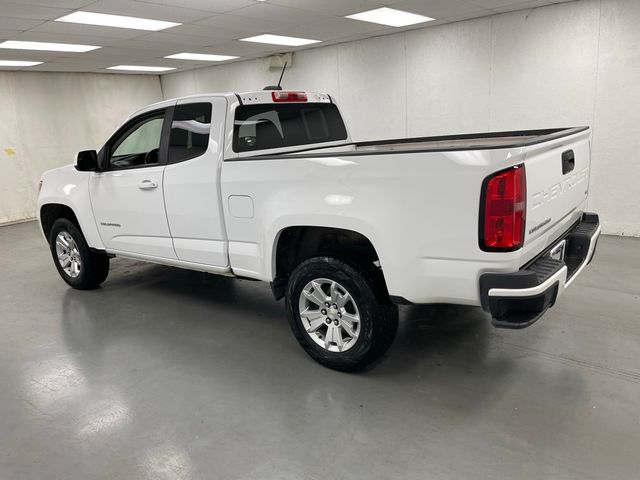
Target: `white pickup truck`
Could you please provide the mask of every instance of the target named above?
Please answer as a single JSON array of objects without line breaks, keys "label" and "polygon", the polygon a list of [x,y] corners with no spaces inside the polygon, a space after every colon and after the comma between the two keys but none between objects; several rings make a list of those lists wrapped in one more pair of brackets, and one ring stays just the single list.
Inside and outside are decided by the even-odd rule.
[{"label": "white pickup truck", "polygon": [[385,353],[397,331],[399,304],[449,303],[480,306],[491,314],[495,327],[522,328],[532,324],[549,308],[592,259],[600,229],[598,215],[585,212],[590,173],[590,130],[585,127],[352,143],[337,106],[329,94],[268,90],[246,93],[207,94],[159,102],[134,113],[98,151],[80,151],[73,165],[46,172],[41,180],[38,208],[39,221],[59,274],[72,288],[96,288],[107,278],[110,258],[119,256],[212,273],[270,282],[276,299],[284,297],[291,327],[303,349],[324,366],[347,371],[362,369]]}]

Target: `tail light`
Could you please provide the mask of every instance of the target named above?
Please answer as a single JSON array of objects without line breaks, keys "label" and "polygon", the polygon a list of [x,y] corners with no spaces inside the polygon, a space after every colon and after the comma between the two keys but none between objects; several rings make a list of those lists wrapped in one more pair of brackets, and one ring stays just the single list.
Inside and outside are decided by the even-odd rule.
[{"label": "tail light", "polygon": [[526,181],[524,164],[494,174],[486,179],[483,183],[480,220],[480,247],[486,251],[513,251],[522,247],[524,239],[525,218],[526,210]]},{"label": "tail light", "polygon": [[272,91],[272,98],[274,102],[307,102],[307,97],[306,93],[302,92],[290,91]]}]

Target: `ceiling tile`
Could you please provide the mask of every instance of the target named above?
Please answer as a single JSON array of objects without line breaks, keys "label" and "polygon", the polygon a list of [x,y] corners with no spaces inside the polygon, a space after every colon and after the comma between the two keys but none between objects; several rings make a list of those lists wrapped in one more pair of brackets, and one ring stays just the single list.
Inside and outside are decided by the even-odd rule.
[{"label": "ceiling tile", "polygon": [[217,15],[195,22],[196,24],[214,27],[218,27],[225,30],[237,32],[241,36],[256,35],[264,33],[268,33],[276,29],[295,25],[294,24],[285,22],[277,21],[261,18],[251,18],[225,14],[221,15]]},{"label": "ceiling tile", "polygon": [[430,22],[432,25],[449,23],[462,21],[477,18],[481,18],[486,16],[493,15],[497,13],[486,9],[479,12],[475,12],[455,15],[439,21]]},{"label": "ceiling tile", "polygon": [[519,3],[523,3],[523,0],[471,0],[470,4],[471,3],[482,7],[491,9],[504,7],[511,6],[515,5]]},{"label": "ceiling tile", "polygon": [[246,42],[234,41],[231,41],[218,45],[201,49],[198,53],[206,53],[238,56],[243,57],[252,56],[253,54],[266,55],[271,53],[287,51],[287,47],[265,44],[254,44]]},{"label": "ceiling tile", "polygon": [[393,8],[430,17],[436,19],[441,19],[453,17],[459,15],[469,14],[484,11],[486,12],[487,9],[467,1],[447,0],[401,0],[393,4]]},{"label": "ceiling tile", "polygon": [[141,58],[151,58],[162,57],[176,52],[173,52],[171,46],[150,42],[146,42],[135,39],[127,39],[112,45],[110,49],[101,49],[101,55],[122,56],[124,61],[129,55],[125,52],[131,52],[131,55],[135,55]]},{"label": "ceiling tile", "polygon": [[69,52],[52,52],[44,51],[22,50],[4,49],[0,49],[0,58],[7,60],[15,60],[42,61],[46,61],[50,59],[68,56]]},{"label": "ceiling tile", "polygon": [[494,13],[495,12],[500,13],[521,10],[542,7],[547,6],[553,3],[561,3],[572,0],[554,0],[553,2],[549,0],[530,0],[500,7],[496,7],[492,9]]},{"label": "ceiling tile", "polygon": [[210,40],[206,37],[201,36],[181,35],[165,32],[154,32],[152,33],[148,33],[136,38],[137,40],[141,41],[154,43],[160,45],[183,47],[183,46],[202,47],[215,43],[215,39]]},{"label": "ceiling tile", "polygon": [[170,28],[166,33],[204,37],[212,39],[223,39],[228,40],[241,38],[243,36],[241,32],[223,29],[218,27],[214,27],[205,25],[189,24],[184,24],[179,26]]},{"label": "ceiling tile", "polygon": [[384,5],[382,0],[379,5],[374,5],[371,1],[363,0],[325,0],[321,1],[313,0],[270,0],[269,3],[275,5],[287,7],[297,8],[305,11],[340,17],[369,10]]},{"label": "ceiling tile", "polygon": [[32,30],[27,32],[21,32],[13,37],[12,40],[60,43],[67,43],[102,46],[108,46],[114,44],[122,40],[116,38],[100,37],[81,35],[75,35],[44,32],[37,32]]},{"label": "ceiling tile", "polygon": [[30,29],[42,24],[45,21],[39,20],[16,18],[0,16],[0,29],[13,30],[17,30],[22,31]]},{"label": "ceiling tile", "polygon": [[152,58],[162,57],[167,48],[162,46],[157,46],[155,50],[133,48],[124,43],[111,47],[105,47],[101,49],[72,56],[75,59],[81,55],[85,55],[79,59],[85,58],[88,61],[96,61],[100,59],[107,59],[110,61],[116,61],[119,63],[126,64],[132,61],[137,61]]},{"label": "ceiling tile", "polygon": [[66,62],[49,62],[34,67],[30,67],[29,70],[38,71],[61,72],[85,72],[98,69],[99,68],[105,68],[101,65],[79,64],[68,63]]},{"label": "ceiling tile", "polygon": [[268,3],[260,3],[240,9],[233,12],[233,16],[247,17],[253,19],[264,19],[274,21],[297,24],[307,24],[314,23],[322,19],[323,15],[319,14],[312,14],[296,8],[283,7]]},{"label": "ceiling tile", "polygon": [[17,3],[29,5],[70,9],[78,9],[85,6],[95,2],[95,0],[23,0],[25,1],[17,0],[0,0],[0,6],[5,5],[3,4]]},{"label": "ceiling tile", "polygon": [[0,41],[3,41],[9,39],[14,39],[15,36],[23,32],[19,30],[13,30],[6,28],[0,27]]},{"label": "ceiling tile", "polygon": [[53,8],[47,7],[30,5],[26,3],[0,3],[0,15],[3,17],[8,17],[41,20],[49,20],[61,17],[71,12],[70,9]]},{"label": "ceiling tile", "polygon": [[62,22],[53,22],[49,21],[38,26],[28,32],[44,32],[65,35],[75,35],[99,38],[106,37],[123,39],[124,38],[133,38],[149,32],[138,30],[106,27]]},{"label": "ceiling tile", "polygon": [[181,7],[179,2],[174,2],[174,6],[167,6],[132,0],[98,0],[82,10],[93,12],[130,16],[159,20],[169,21],[183,23],[190,23],[206,17],[212,13],[209,12]]},{"label": "ceiling tile", "polygon": [[[180,6],[186,8],[216,13],[224,13],[255,4],[257,0],[180,0]],[[140,2],[169,6],[175,6],[178,2],[175,0],[139,0]]]},{"label": "ceiling tile", "polygon": [[311,38],[324,41],[362,34],[368,34],[389,28],[382,25],[365,22],[356,21],[356,20],[337,17],[327,17],[312,24],[297,25],[275,30],[273,33],[301,37]]}]

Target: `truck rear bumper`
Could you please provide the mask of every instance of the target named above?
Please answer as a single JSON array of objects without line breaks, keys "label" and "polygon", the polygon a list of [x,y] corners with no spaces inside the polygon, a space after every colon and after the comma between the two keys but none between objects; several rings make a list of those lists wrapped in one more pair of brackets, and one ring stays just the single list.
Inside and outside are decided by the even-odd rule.
[{"label": "truck rear bumper", "polygon": [[601,231],[598,215],[593,213],[584,213],[580,221],[567,232],[550,248],[520,270],[513,273],[485,273],[480,276],[480,296],[483,309],[491,314],[493,318],[492,322],[495,327],[515,329],[524,328],[536,322],[575,279],[592,259],[594,255],[598,238]]}]

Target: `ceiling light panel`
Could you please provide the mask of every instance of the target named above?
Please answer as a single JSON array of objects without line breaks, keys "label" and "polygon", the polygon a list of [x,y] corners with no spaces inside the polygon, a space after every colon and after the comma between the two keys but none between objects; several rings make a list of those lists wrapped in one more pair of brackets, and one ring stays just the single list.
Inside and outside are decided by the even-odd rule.
[{"label": "ceiling light panel", "polygon": [[162,72],[166,71],[175,70],[175,68],[171,67],[146,66],[132,65],[118,65],[116,66],[109,67],[106,69],[113,70],[129,71],[150,72]]},{"label": "ceiling light panel", "polygon": [[77,11],[67,15],[56,19],[57,22],[75,23],[82,24],[111,27],[133,29],[149,31],[158,31],[181,25],[181,23],[163,21],[134,17],[81,11]]},{"label": "ceiling light panel", "polygon": [[281,45],[292,46],[300,46],[312,44],[321,42],[317,40],[301,38],[277,35],[266,34],[240,39],[241,41],[250,42]]},{"label": "ceiling light panel", "polygon": [[38,65],[42,64],[44,62],[32,61],[27,61],[7,60],[0,60],[0,67],[26,67]]},{"label": "ceiling light panel", "polygon": [[432,21],[434,20],[434,18],[385,7],[380,8],[351,15],[345,16],[348,18],[373,23],[395,27],[401,27]]},{"label": "ceiling light panel", "polygon": [[222,55],[208,54],[192,53],[184,52],[163,57],[170,59],[188,60],[203,61],[223,61],[240,58],[235,56]]},{"label": "ceiling light panel", "polygon": [[26,50],[52,51],[69,52],[86,52],[102,48],[99,46],[88,45],[42,42],[20,41],[7,41],[0,43],[0,48]]}]

